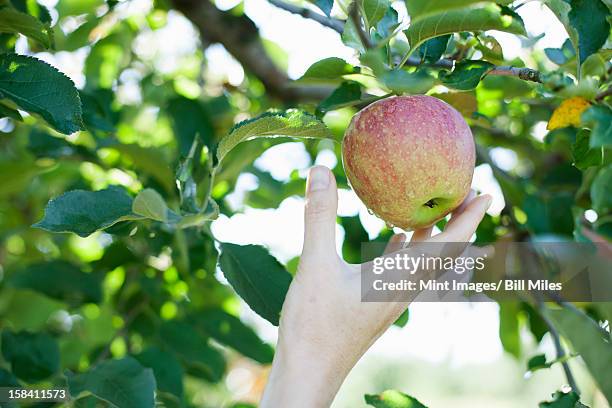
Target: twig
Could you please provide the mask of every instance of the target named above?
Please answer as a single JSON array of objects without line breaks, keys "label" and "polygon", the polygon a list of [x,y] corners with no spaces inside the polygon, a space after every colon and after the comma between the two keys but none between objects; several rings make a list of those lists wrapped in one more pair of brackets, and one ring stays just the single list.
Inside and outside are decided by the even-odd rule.
[{"label": "twig", "polygon": [[566,355],[565,351],[561,345],[560,336],[556,329],[552,323],[545,314],[544,310],[545,306],[540,300],[538,303],[538,308],[540,312],[540,315],[547,327],[553,341],[556,351],[557,358],[560,362],[562,366],[569,385],[576,394],[580,394],[580,392],[572,372],[567,361],[564,361]]},{"label": "twig", "polygon": [[341,34],[344,29],[344,25],[343,21],[333,18],[327,17],[307,8],[293,5],[280,0],[268,0],[270,4],[274,5],[274,6],[289,12],[295,14],[299,15],[305,18],[313,20],[324,26],[332,29]]},{"label": "twig", "polygon": [[603,91],[595,96],[595,101],[602,101],[607,97],[611,95],[612,95],[612,86],[610,86],[607,90]]},{"label": "twig", "polygon": [[508,66],[497,66],[492,70],[488,72],[488,75],[513,76],[523,80],[542,83],[541,76],[539,71],[529,68],[520,68]]},{"label": "twig", "polygon": [[372,44],[369,35],[365,31],[362,25],[362,20],[360,14],[359,9],[356,3],[353,3],[349,11],[349,17],[352,21],[359,36],[360,40],[365,48],[368,49],[372,48]]}]

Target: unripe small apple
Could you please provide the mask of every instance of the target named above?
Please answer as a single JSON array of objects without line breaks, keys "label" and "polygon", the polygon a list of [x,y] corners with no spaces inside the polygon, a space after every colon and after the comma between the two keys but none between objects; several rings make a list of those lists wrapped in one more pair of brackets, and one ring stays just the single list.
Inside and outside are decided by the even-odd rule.
[{"label": "unripe small apple", "polygon": [[406,230],[422,228],[432,225],[459,206],[469,192],[475,164],[475,147],[471,130],[459,112],[448,104],[432,96],[416,95],[386,98],[369,105],[354,116],[344,136],[342,150],[344,168],[351,186],[359,197],[370,210],[389,224]]}]

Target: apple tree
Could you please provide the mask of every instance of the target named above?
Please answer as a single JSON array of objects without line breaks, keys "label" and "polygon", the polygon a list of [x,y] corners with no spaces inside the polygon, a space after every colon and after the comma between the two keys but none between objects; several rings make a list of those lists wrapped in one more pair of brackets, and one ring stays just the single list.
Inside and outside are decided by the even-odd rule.
[{"label": "apple tree", "polygon": [[[0,306],[1,336],[0,387],[66,386],[76,399],[74,406],[152,407],[156,403],[171,407],[192,406],[199,387],[212,390],[203,406],[221,406],[214,387],[239,358],[264,367],[272,361],[274,351],[239,315],[240,299],[270,324],[276,324],[297,260],[282,265],[263,246],[222,243],[211,231],[211,223],[221,215],[230,216],[236,212],[226,199],[243,173],[257,178],[259,186],[244,197],[245,206],[276,209],[285,198],[303,193],[305,180],[297,170],[284,182],[252,164],[269,146],[299,140],[313,160],[324,149],[338,158],[334,171],[340,188],[350,189],[341,164],[340,141],[352,114],[371,103],[391,95],[429,94],[448,102],[463,114],[477,141],[477,165],[488,165],[502,191],[505,206],[499,215],[487,215],[477,232],[477,241],[554,239],[609,244],[612,238],[612,146],[610,2],[606,0],[538,0],[567,30],[567,39],[561,47],[536,50],[519,13],[527,1],[381,0],[314,0],[310,3],[268,0],[275,7],[317,22],[322,30],[331,30],[355,53],[352,61],[335,56],[313,63],[297,81],[287,75],[282,49],[259,35],[258,27],[244,11],[242,3],[226,11],[207,0],[153,0],[144,14],[130,12],[133,0],[61,0],[49,8],[34,0],[0,0]],[[538,342],[548,332],[556,347],[556,359],[529,355],[528,372],[562,365],[569,387],[555,393],[540,407],[582,407],[581,391],[568,361],[580,356],[605,399],[612,404],[611,303],[574,304],[562,300],[555,303],[500,303],[500,338],[505,350],[518,358],[525,357],[519,334],[527,328]],[[177,14],[188,19],[199,46],[168,69],[146,45]],[[213,77],[204,50],[218,43],[244,68],[244,78],[237,84]],[[360,243],[369,238],[358,217],[339,217],[346,234],[342,254],[350,262],[360,261]],[[379,395],[365,395],[365,403],[375,407],[424,407],[428,403],[391,389]],[[493,32],[514,36],[522,43],[524,57],[508,58]],[[48,62],[70,57],[84,60],[82,71],[62,72]],[[494,156],[501,150],[517,157],[513,167],[501,166]],[[386,240],[392,232],[384,227],[376,240]]]}]

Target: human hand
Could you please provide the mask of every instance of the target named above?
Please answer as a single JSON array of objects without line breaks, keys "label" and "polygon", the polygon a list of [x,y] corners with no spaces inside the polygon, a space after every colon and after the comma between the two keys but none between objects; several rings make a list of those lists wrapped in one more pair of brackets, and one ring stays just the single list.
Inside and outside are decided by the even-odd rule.
[{"label": "human hand", "polygon": [[[366,351],[408,306],[408,302],[361,302],[361,288],[360,265],[352,265],[343,261],[336,252],[335,238],[337,203],[337,186],[333,175],[326,167],[316,166],[311,169],[308,180],[306,196],[304,244],[296,276],[291,284],[282,309],[277,349],[272,368],[260,407],[265,408],[292,407],[328,407],[348,373]],[[442,233],[431,238],[432,227],[415,231],[410,242],[468,242],[491,203],[491,197],[486,195],[475,198],[471,193],[463,204],[456,210]],[[386,250],[393,251],[400,247],[406,238],[404,234],[393,235]]]}]

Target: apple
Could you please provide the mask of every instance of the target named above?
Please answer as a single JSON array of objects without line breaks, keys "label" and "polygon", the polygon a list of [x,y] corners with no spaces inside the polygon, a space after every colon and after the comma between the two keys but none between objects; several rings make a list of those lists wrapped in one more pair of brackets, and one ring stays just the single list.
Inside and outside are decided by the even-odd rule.
[{"label": "apple", "polygon": [[342,145],[342,153],[345,172],[354,191],[370,210],[389,224],[407,230],[423,228],[432,225],[458,207],[469,193],[475,164],[475,146],[471,130],[459,112],[445,102],[431,96],[416,95],[392,97],[380,100],[366,107],[354,116],[345,133]]}]

